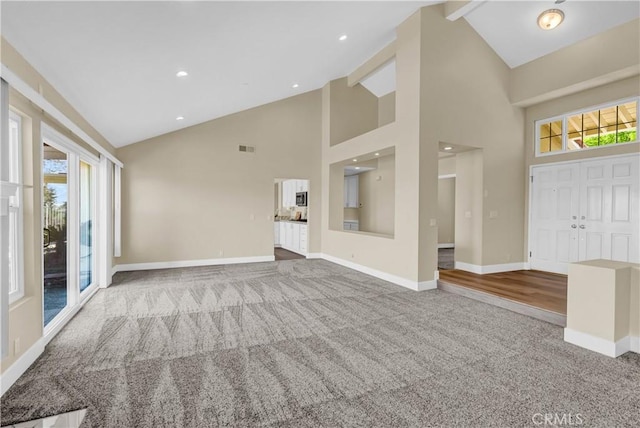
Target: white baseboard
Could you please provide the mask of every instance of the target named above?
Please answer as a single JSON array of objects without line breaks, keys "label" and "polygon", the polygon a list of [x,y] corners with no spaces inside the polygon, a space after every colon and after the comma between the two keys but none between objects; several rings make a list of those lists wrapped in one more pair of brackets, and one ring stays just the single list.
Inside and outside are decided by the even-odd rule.
[{"label": "white baseboard", "polygon": [[250,263],[267,262],[274,261],[275,257],[272,255],[270,256],[240,257],[234,258],[203,259],[195,260],[190,260],[163,262],[159,262],[139,263],[118,265],[114,267],[114,273],[119,272],[126,271],[149,270],[175,268],[190,267],[220,265],[233,264]]},{"label": "white baseboard", "polygon": [[4,395],[6,392],[19,378],[37,359],[44,351],[45,347],[45,338],[41,338],[35,343],[11,365],[8,367],[0,377],[0,395]]},{"label": "white baseboard", "polygon": [[615,358],[629,351],[640,353],[640,337],[634,336],[627,336],[616,342],[611,341],[585,333],[570,329],[571,328],[564,328],[564,340],[577,346],[611,357]]},{"label": "white baseboard", "polygon": [[321,259],[322,257],[322,253],[308,253],[306,256],[307,259]]},{"label": "white baseboard", "polygon": [[521,262],[504,264],[488,265],[477,265],[456,261],[455,262],[455,269],[462,270],[478,274],[488,274],[521,270],[528,270],[529,268],[528,263]]},{"label": "white baseboard", "polygon": [[363,273],[410,289],[415,291],[419,291],[435,289],[437,288],[437,281],[436,279],[420,282],[407,279],[362,265],[322,253],[320,255],[322,259],[338,264]]},{"label": "white baseboard", "polygon": [[453,243],[441,243],[443,244],[438,244],[438,249],[453,248],[455,248],[455,244]]}]

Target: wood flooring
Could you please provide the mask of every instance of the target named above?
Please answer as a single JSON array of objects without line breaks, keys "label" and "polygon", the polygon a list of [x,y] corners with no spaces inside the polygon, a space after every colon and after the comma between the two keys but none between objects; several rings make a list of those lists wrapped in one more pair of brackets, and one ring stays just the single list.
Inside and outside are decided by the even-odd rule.
[{"label": "wood flooring", "polygon": [[438,273],[441,281],[495,295],[503,298],[561,314],[566,315],[567,299],[567,276],[534,270],[524,271],[526,270],[481,275],[459,270],[443,270]]},{"label": "wood flooring", "polygon": [[286,260],[305,259],[305,257],[299,254],[286,250],[285,249],[276,247],[275,249],[274,247],[274,252],[275,260],[277,261]]}]

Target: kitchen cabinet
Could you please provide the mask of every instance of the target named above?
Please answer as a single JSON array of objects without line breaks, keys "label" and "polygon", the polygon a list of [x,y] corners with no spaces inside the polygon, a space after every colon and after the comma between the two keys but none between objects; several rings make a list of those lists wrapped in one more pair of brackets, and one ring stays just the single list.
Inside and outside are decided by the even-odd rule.
[{"label": "kitchen cabinet", "polygon": [[359,229],[359,222],[357,221],[344,221],[343,224],[343,230],[358,231]]},{"label": "kitchen cabinet", "polygon": [[280,222],[274,222],[274,246],[277,247],[281,246],[280,235]]},{"label": "kitchen cabinet", "polygon": [[283,221],[275,223],[279,225],[280,245],[284,249],[298,253],[302,255],[306,255],[308,251],[308,228],[307,224]]},{"label": "kitchen cabinet", "polygon": [[282,207],[288,208],[296,206],[296,192],[308,192],[308,180],[286,180],[282,182]]},{"label": "kitchen cabinet", "polygon": [[344,179],[344,208],[359,208],[358,191],[359,183],[359,179],[358,175],[354,175],[350,176],[346,176]]}]

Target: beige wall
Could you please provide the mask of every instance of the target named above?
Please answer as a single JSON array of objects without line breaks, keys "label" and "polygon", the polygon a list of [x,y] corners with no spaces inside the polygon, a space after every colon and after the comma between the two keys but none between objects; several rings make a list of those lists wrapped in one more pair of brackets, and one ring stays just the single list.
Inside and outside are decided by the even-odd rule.
[{"label": "beige wall", "polygon": [[[378,127],[378,98],[360,84],[350,87],[347,85],[347,77],[331,81],[330,122],[332,125],[330,131],[330,145],[335,145],[374,129]],[[359,107],[356,109],[351,107],[355,105]]]},{"label": "beige wall", "polygon": [[395,121],[395,91],[388,94],[378,98],[378,127],[386,125]]},{"label": "beige wall", "polygon": [[[539,103],[636,75],[640,72],[640,20],[636,19],[626,23],[518,67],[511,71],[510,86],[510,98],[514,104],[525,106]],[[593,59],[595,53],[598,60]]]},{"label": "beige wall", "polygon": [[395,155],[379,157],[377,164],[377,169],[359,174],[359,230],[369,232],[390,235],[394,235],[395,201]]},{"label": "beige wall", "polygon": [[453,177],[439,179],[438,186],[438,244],[453,244],[455,241],[455,185],[456,179]]},{"label": "beige wall", "polygon": [[[42,292],[42,255],[41,243],[42,235],[41,212],[41,166],[42,162],[40,150],[41,134],[40,130],[42,123],[46,123],[90,152],[96,154],[95,150],[80,140],[68,130],[46,115],[32,103],[15,91],[11,89],[9,100],[11,109],[23,116],[23,182],[25,186],[23,193],[24,248],[23,255],[25,296],[9,306],[9,348],[7,357],[2,360],[0,364],[2,373],[43,336]],[[1,44],[1,62],[26,83],[41,94],[55,107],[71,120],[109,152],[114,153],[114,149],[12,46],[2,37]],[[15,345],[17,339],[19,347],[16,353]]]},{"label": "beige wall", "polygon": [[461,153],[456,155],[455,206],[455,260],[461,262],[482,266],[483,229],[482,225],[483,221],[483,203],[485,199],[483,195],[483,153],[480,149]]},{"label": "beige wall", "polygon": [[[320,251],[320,173],[321,91],[314,91],[200,124],[118,149],[117,154],[126,166],[122,173],[122,255],[118,264],[177,261],[273,255],[273,228],[274,178],[309,179],[309,252]],[[242,153],[237,150],[239,144],[255,146],[255,154]]]},{"label": "beige wall", "polygon": [[[512,105],[509,99],[510,70],[495,53],[464,19],[451,22],[444,18],[442,4],[423,8],[424,47],[422,51],[424,95],[421,130],[422,147],[445,142],[456,145],[476,147],[482,149],[482,208],[471,220],[478,223],[471,232],[482,237],[480,247],[469,247],[470,253],[465,261],[474,260],[474,264],[489,265],[524,261],[522,250],[523,241],[524,195],[524,110]],[[456,224],[456,239],[465,232]],[[489,219],[490,210],[499,213],[496,218]],[[458,163],[457,174],[462,169]],[[428,196],[425,203],[430,203]]]}]

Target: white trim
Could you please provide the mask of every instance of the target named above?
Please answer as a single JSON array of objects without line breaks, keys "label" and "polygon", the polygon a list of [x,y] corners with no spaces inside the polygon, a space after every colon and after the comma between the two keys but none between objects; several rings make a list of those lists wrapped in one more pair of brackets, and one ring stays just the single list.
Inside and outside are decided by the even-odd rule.
[{"label": "white trim", "polygon": [[416,291],[428,290],[437,288],[437,279],[419,282],[404,278],[355,263],[326,254],[322,253],[320,258],[340,265],[369,275],[410,289]]},{"label": "white trim", "polygon": [[440,249],[451,248],[455,248],[455,244],[453,243],[441,243],[443,244],[438,244],[437,248]]},{"label": "white trim", "polygon": [[204,259],[160,262],[137,263],[129,264],[121,264],[113,267],[113,273],[125,271],[152,270],[159,269],[180,268],[187,267],[208,266],[232,264],[255,263],[275,261],[275,257],[272,255],[268,256],[241,257],[233,258]]},{"label": "white trim", "polygon": [[564,341],[589,350],[600,353],[607,356],[615,358],[627,352],[631,351],[639,353],[638,345],[640,344],[640,337],[634,336],[627,336],[616,342],[611,341],[595,336],[568,328],[564,328]]},{"label": "white trim", "polygon": [[[24,180],[22,175],[23,165],[23,157],[22,153],[24,145],[23,134],[23,125],[22,116],[9,109],[9,121],[13,120],[18,126],[18,140],[16,149],[17,153],[17,160],[16,158],[18,172],[17,185],[14,195],[17,201],[17,210],[10,205],[8,209],[9,223],[11,223],[11,212],[13,208],[16,215],[17,238],[16,247],[12,256],[15,264],[16,259],[17,261],[16,271],[15,275],[18,285],[16,290],[12,292],[9,289],[9,305],[24,297],[24,227],[23,214],[24,210],[23,185]],[[11,138],[9,135],[8,144],[11,145]],[[10,164],[14,159],[9,159]],[[12,236],[12,230],[8,231]],[[9,272],[10,277],[13,272]],[[9,237],[10,241],[13,238]]]},{"label": "white trim", "polygon": [[4,395],[7,391],[26,371],[37,359],[44,351],[46,343],[44,338],[41,338],[36,342],[12,364],[5,370],[0,377],[0,395]]},{"label": "white trim", "polygon": [[19,92],[32,102],[42,109],[68,129],[79,137],[97,151],[102,154],[121,167],[123,167],[122,162],[104,148],[72,121],[68,118],[40,94],[30,86],[3,64],[2,63],[0,76],[8,82],[11,87]]},{"label": "white trim", "polygon": [[322,259],[322,253],[308,253],[306,256],[307,259]]},{"label": "white trim", "polygon": [[452,174],[446,174],[440,175],[439,174],[438,179],[445,179],[452,178],[456,178],[456,174],[454,173]]},{"label": "white trim", "polygon": [[455,269],[462,270],[477,274],[488,274],[505,272],[521,270],[529,270],[529,264],[524,262],[510,263],[506,264],[484,265],[476,265],[463,262],[455,261]]},{"label": "white trim", "polygon": [[114,165],[113,175],[114,173],[113,190],[113,257],[121,257],[121,170],[121,166]]}]

